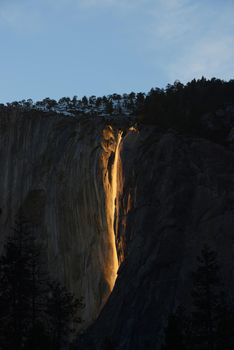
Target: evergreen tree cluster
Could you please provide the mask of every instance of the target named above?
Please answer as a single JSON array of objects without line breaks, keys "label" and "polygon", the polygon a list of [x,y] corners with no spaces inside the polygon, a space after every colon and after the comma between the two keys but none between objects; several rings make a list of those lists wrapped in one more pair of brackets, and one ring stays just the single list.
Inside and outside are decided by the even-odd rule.
[{"label": "evergreen tree cluster", "polygon": [[[138,93],[132,92],[128,94],[118,94],[116,93],[101,97],[91,96],[90,97],[84,96],[79,99],[76,95],[72,98],[68,97],[63,97],[57,101],[48,97],[40,101],[35,102],[31,99],[11,102],[5,105],[0,103],[0,111],[5,109],[30,110],[36,110],[44,112],[53,112],[76,117],[85,116],[101,116],[105,117],[124,116],[132,116],[137,117],[139,124],[153,124],[165,128],[174,128],[180,132],[198,135],[213,138],[203,127],[202,118],[207,113],[215,114],[217,110],[224,109],[228,106],[234,106],[234,80],[226,81],[214,78],[208,79],[203,77],[200,79],[194,79],[185,85],[179,81],[175,81],[174,84],[169,84],[164,88],[153,88],[147,93]],[[214,137],[218,139],[223,139],[229,129],[224,126],[218,131],[219,134]]]},{"label": "evergreen tree cluster", "polygon": [[165,89],[156,88],[151,90],[146,97],[143,110],[141,111],[142,115],[141,120],[143,123],[156,124],[166,128],[174,128],[180,131],[191,132],[196,134],[202,131],[201,118],[205,113],[210,113],[214,112],[218,109],[234,103],[234,80],[230,80],[229,82],[214,78],[208,80],[203,77],[201,79],[195,80],[195,79],[185,85],[177,81],[172,85],[168,84]]},{"label": "evergreen tree cluster", "polygon": [[165,340],[161,350],[230,350],[234,349],[234,316],[233,307],[228,303],[220,277],[220,269],[217,260],[217,253],[205,245],[201,252],[201,256],[197,257],[197,261],[198,265],[196,271],[192,272],[193,286],[191,293],[192,301],[191,309],[189,313],[181,306],[173,313],[168,316],[168,323],[165,332]]},{"label": "evergreen tree cluster", "polygon": [[78,300],[70,293],[57,281],[52,280],[49,275],[45,261],[44,251],[41,245],[37,242],[35,234],[27,221],[21,217],[16,220],[15,226],[9,238],[6,243],[3,254],[0,258],[0,350],[35,350],[39,349],[50,350],[58,350],[69,344],[73,333],[75,324],[82,321],[79,317],[79,309],[83,307],[82,300]]},{"label": "evergreen tree cluster", "polygon": [[[115,93],[107,96],[100,97],[92,96],[88,97],[84,96],[79,99],[76,95],[72,98],[68,97],[63,97],[57,101],[48,97],[40,101],[35,102],[31,99],[7,103],[7,107],[10,108],[22,110],[39,110],[47,112],[50,111],[74,116],[87,115],[99,116],[102,115],[104,116],[109,115],[130,115],[136,113],[136,111],[142,109],[145,99],[145,94],[141,93],[137,93],[131,92],[132,93],[120,95]],[[4,108],[4,105],[0,105],[0,107]]]}]

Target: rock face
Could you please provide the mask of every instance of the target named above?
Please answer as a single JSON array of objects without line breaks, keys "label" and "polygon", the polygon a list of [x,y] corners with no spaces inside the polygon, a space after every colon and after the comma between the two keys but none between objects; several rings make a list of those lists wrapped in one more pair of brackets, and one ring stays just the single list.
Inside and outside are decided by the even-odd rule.
[{"label": "rock face", "polygon": [[233,263],[234,249],[234,152],[228,148],[204,139],[199,139],[182,136],[173,131],[162,131],[148,127],[137,133],[129,133],[124,137],[121,148],[123,175],[123,190],[119,200],[119,227],[117,235],[119,247],[123,247],[121,254],[123,262],[120,267],[114,289],[106,305],[88,334],[89,342],[96,344],[97,348],[102,348],[106,338],[117,344],[117,348],[122,350],[131,349],[160,349],[163,337],[163,328],[166,323],[168,313],[173,311],[179,304],[190,305],[191,271],[196,267],[196,258],[205,242],[218,253],[224,283],[231,299],[234,285],[234,267]]},{"label": "rock face", "polygon": [[62,282],[78,297],[83,297],[85,306],[82,316],[83,320],[82,327],[86,327],[96,318],[107,299],[114,285],[118,266],[113,227],[113,212],[114,194],[112,180],[112,171],[115,160],[116,138],[113,129],[101,120],[77,120],[73,118],[65,118],[38,112],[30,113],[9,112],[0,116],[0,191],[1,195],[0,202],[1,213],[0,222],[2,248],[5,237],[13,225],[16,215],[21,210],[37,232],[39,238],[44,244],[48,253],[48,263],[51,274]]},{"label": "rock face", "polygon": [[[93,348],[101,349],[106,338],[116,343],[119,350],[159,349],[168,313],[181,304],[190,304],[191,274],[203,244],[207,243],[218,252],[224,283],[229,291],[233,290],[234,222],[234,153],[231,147],[217,144],[208,140],[183,136],[171,130],[163,131],[151,126],[129,130],[119,122],[108,121],[112,126],[100,119],[78,120],[31,112],[21,114],[11,112],[0,117],[0,161],[1,211],[0,222],[2,243],[20,208],[27,214],[47,248],[50,272],[62,281],[78,296],[84,296],[85,307],[83,316],[85,328],[93,322],[82,341],[83,349]],[[118,266],[117,255],[121,264],[115,281]]]}]

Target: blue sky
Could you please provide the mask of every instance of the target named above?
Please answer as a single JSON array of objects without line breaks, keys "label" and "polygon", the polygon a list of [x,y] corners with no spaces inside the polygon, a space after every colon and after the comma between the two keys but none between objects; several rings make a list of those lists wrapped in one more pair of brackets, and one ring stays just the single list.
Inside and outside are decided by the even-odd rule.
[{"label": "blue sky", "polygon": [[229,80],[234,77],[234,0],[0,0],[0,101],[4,102],[30,98],[37,100],[45,97],[58,98],[65,96],[102,95],[116,92],[121,93],[135,91],[147,92],[151,87],[162,87],[178,79],[183,82],[203,76],[210,77],[214,76]]}]

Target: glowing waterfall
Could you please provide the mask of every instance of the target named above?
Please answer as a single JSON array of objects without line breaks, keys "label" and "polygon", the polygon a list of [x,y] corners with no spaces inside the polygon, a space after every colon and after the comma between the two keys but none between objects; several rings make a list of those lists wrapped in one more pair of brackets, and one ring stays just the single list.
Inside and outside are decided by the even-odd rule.
[{"label": "glowing waterfall", "polygon": [[119,176],[118,172],[121,171],[120,166],[120,145],[122,137],[122,132],[119,131],[117,136],[116,143],[115,155],[111,173],[111,185],[112,201],[111,206],[112,204],[111,213],[111,238],[113,250],[113,256],[112,277],[110,283],[111,281],[111,290],[113,289],[117,275],[117,271],[119,266],[116,247],[115,236],[115,226],[114,228],[115,223],[116,205],[117,201],[118,189],[118,182],[119,184],[118,177]]},{"label": "glowing waterfall", "polygon": [[118,173],[121,169],[119,168],[120,156],[119,152],[120,144],[122,137],[122,132],[119,132],[117,137],[115,155],[114,162],[112,168],[112,201],[113,223],[113,231],[114,229],[114,223],[116,206],[116,202],[118,191]]},{"label": "glowing waterfall", "polygon": [[102,151],[101,158],[103,173],[103,187],[105,195],[105,207],[106,223],[105,244],[105,248],[102,252],[103,256],[103,270],[108,288],[106,292],[106,295],[103,299],[103,306],[114,286],[117,277],[117,273],[119,265],[118,260],[115,233],[115,219],[118,215],[118,197],[122,187],[120,180],[122,174],[120,154],[120,146],[122,138],[122,132],[114,130],[112,126],[107,125],[103,131],[102,136]]}]

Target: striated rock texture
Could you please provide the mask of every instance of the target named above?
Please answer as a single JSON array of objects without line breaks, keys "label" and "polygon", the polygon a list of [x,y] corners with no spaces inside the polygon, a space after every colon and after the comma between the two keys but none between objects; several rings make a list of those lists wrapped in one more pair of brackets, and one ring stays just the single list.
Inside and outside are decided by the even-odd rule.
[{"label": "striated rock texture", "polygon": [[[86,307],[83,312],[84,328],[93,323],[81,340],[83,349],[103,349],[106,340],[115,344],[118,350],[160,349],[164,327],[168,313],[181,303],[188,305],[190,300],[191,274],[203,244],[207,243],[218,252],[224,282],[231,301],[234,284],[234,232],[234,154],[231,136],[222,145],[205,139],[183,136],[171,130],[161,130],[153,126],[143,127],[139,130],[129,129],[122,119],[109,120],[108,124],[100,118],[73,119],[31,111],[26,113],[4,111],[0,117],[0,206],[1,210],[0,223],[2,243],[16,215],[21,208],[30,219],[47,249],[50,272],[62,281],[78,296],[83,296]],[[117,255],[121,263],[116,281]]]},{"label": "striated rock texture", "polygon": [[88,118],[79,121],[73,118],[69,118],[32,111],[23,113],[5,110],[0,117],[0,203],[1,213],[0,218],[1,248],[5,237],[9,233],[17,214],[21,209],[37,232],[39,238],[44,244],[47,250],[49,268],[51,275],[57,278],[62,282],[78,297],[83,297],[85,306],[82,316],[83,320],[82,327],[86,327],[96,318],[107,299],[114,285],[118,265],[113,228],[114,192],[112,184],[112,171],[115,160],[115,153],[117,136],[111,127],[106,125],[102,119],[93,120]]},{"label": "striated rock texture", "polygon": [[234,176],[234,152],[226,146],[219,145],[207,140],[183,136],[178,134],[172,130],[164,131],[149,126],[141,129],[140,132],[128,132],[122,140],[121,151],[123,174],[123,191],[118,200],[119,206],[119,223],[117,235],[117,246],[122,261],[114,289],[100,316],[88,333],[84,348],[93,347],[101,350],[107,340],[116,344],[116,348],[121,350],[160,349],[163,337],[163,328],[166,323],[168,313],[174,310],[179,304],[190,305],[191,271],[196,267],[196,256],[200,254],[203,244],[207,243],[218,252],[224,284],[232,302],[234,283]]}]

